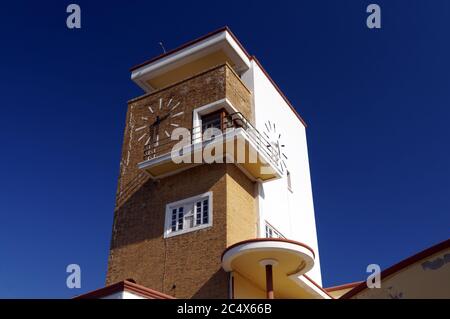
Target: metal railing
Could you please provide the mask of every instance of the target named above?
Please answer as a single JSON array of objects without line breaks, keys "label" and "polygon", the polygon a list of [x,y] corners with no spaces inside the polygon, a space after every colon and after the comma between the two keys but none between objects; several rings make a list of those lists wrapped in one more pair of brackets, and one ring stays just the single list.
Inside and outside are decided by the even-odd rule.
[{"label": "metal railing", "polygon": [[[274,145],[263,136],[239,111],[225,116],[220,129],[223,137],[237,129],[243,129],[247,134],[249,140],[250,140],[256,145],[257,151],[263,153],[268,160],[279,169],[280,163],[280,156]],[[144,146],[144,161],[150,160],[171,153],[175,145],[180,141],[174,140],[170,137],[166,137],[157,141],[152,141],[148,144]],[[201,125],[190,129],[189,128],[190,138],[187,144],[192,145],[199,143],[208,143],[219,137],[218,135],[214,136],[204,136],[203,128]]]}]

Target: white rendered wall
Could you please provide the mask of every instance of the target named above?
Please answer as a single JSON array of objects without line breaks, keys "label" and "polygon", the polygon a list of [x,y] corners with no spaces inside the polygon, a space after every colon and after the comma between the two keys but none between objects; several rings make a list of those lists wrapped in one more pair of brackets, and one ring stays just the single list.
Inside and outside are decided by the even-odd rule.
[{"label": "white rendered wall", "polygon": [[260,132],[264,131],[265,122],[269,120],[276,125],[277,132],[281,134],[281,142],[286,145],[284,151],[288,158],[286,162],[291,175],[292,192],[288,190],[286,175],[281,179],[260,184],[259,201],[260,225],[260,237],[265,237],[264,228],[266,220],[287,238],[301,242],[311,247],[315,253],[315,266],[306,275],[322,286],[320,264],[313,202],[305,127],[304,126],[255,61],[252,61],[252,68],[243,75],[242,79],[253,92],[255,125]]}]

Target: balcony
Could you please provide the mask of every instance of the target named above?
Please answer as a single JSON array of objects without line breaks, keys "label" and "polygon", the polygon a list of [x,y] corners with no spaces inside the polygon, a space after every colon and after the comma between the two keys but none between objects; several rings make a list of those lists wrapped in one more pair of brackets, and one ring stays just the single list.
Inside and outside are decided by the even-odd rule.
[{"label": "balcony", "polygon": [[286,299],[291,298],[299,299],[306,298],[328,298],[308,277],[304,276],[314,265],[315,256],[313,250],[307,246],[301,243],[285,239],[265,238],[242,241],[229,247],[224,252],[222,256],[222,266],[225,271],[232,273],[233,279],[232,284],[233,294],[233,298],[240,299],[246,299],[265,298],[269,299],[280,298]]},{"label": "balcony", "polygon": [[143,162],[139,163],[139,168],[145,170],[154,179],[160,179],[201,164],[222,163],[232,163],[236,165],[252,180],[262,182],[282,177],[281,159],[276,147],[261,134],[241,113],[237,112],[225,116],[220,126],[213,129],[206,129],[202,126],[198,126],[188,129],[183,140],[174,140],[170,137],[158,141],[157,145],[151,144],[145,146]]}]

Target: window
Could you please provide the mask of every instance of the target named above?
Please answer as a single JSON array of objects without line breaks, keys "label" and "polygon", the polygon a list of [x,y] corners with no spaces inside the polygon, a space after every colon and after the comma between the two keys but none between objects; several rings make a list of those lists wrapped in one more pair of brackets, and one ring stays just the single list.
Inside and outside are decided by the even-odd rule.
[{"label": "window", "polygon": [[207,193],[169,204],[166,207],[166,224],[164,237],[166,238],[185,233],[212,226],[212,192]]},{"label": "window", "polygon": [[[213,129],[213,128],[221,131],[221,132],[225,129],[227,112],[223,109],[201,116],[202,132],[202,134],[206,134],[204,133],[209,129]],[[214,138],[213,134],[210,138]]]},{"label": "window", "polygon": [[202,132],[205,132],[207,129],[212,128],[216,128],[220,130],[222,129],[222,117],[220,112],[215,112],[215,113],[202,116]]},{"label": "window", "polygon": [[288,170],[286,174],[287,180],[287,187],[289,191],[293,192],[291,180],[291,174]]},{"label": "window", "polygon": [[266,222],[265,227],[265,237],[268,238],[285,238],[282,234],[271,225],[270,224]]}]

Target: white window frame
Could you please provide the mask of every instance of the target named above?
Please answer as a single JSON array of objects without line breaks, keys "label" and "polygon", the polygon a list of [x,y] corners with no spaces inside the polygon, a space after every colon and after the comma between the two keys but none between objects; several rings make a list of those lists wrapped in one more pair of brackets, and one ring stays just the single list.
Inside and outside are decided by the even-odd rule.
[{"label": "white window frame", "polygon": [[[213,225],[213,192],[208,192],[203,194],[202,194],[167,204],[166,207],[165,217],[164,238],[168,238],[207,228]],[[203,201],[204,199],[208,199],[208,223],[199,225],[195,225],[189,228],[185,227],[186,221],[186,216],[192,216],[194,225],[196,222],[196,214],[195,210],[196,208],[195,203],[201,200]],[[180,207],[184,207],[183,225],[183,229],[181,230],[172,231],[172,210]],[[190,207],[192,209],[189,213],[185,210]]]},{"label": "white window frame", "polygon": [[[273,226],[269,223],[270,222],[265,221],[264,232],[265,238],[278,238],[285,239],[286,237],[279,231]],[[268,230],[271,230],[272,232],[273,233],[277,235],[278,236],[273,236],[269,237],[268,234]]]}]

